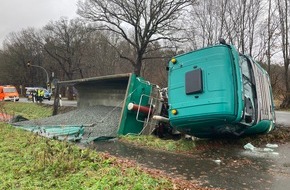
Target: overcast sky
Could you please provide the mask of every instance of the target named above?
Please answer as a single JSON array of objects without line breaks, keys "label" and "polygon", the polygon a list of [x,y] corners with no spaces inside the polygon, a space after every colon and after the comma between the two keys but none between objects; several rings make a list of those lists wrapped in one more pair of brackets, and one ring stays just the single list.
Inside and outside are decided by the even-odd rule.
[{"label": "overcast sky", "polygon": [[59,20],[63,16],[67,17],[70,19],[77,17],[76,11],[77,9],[76,3],[77,5],[78,0],[0,0],[0,47],[2,47],[2,42],[10,32],[16,32],[20,31],[29,27],[34,27],[38,29],[42,28],[45,25],[50,21],[55,21]]}]

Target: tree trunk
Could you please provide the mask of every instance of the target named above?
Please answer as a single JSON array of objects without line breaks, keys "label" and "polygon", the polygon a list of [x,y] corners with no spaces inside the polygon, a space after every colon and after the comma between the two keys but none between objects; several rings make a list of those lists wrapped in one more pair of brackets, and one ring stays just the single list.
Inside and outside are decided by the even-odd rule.
[{"label": "tree trunk", "polygon": [[288,79],[289,77],[288,78],[289,73],[288,75],[289,63],[289,59],[288,59],[286,64],[285,67],[284,75],[285,79],[286,92],[286,96],[285,96],[283,101],[281,105],[280,104],[280,108],[290,108],[290,88]]},{"label": "tree trunk", "polygon": [[266,54],[267,58],[267,71],[269,75],[269,76],[271,80],[271,35],[272,37],[271,32],[271,1],[273,0],[269,0],[268,9],[268,15],[267,28],[268,32],[267,30],[268,35],[267,48]]},{"label": "tree trunk", "polygon": [[54,97],[53,112],[52,116],[53,115],[57,115],[58,111],[59,101],[60,85],[58,84],[56,84],[56,87],[54,95],[55,99]]},{"label": "tree trunk", "polygon": [[136,74],[136,76],[140,76],[141,74],[141,64],[139,63],[140,64],[136,64],[134,70],[134,74]]},{"label": "tree trunk", "polygon": [[73,100],[74,98],[73,86],[69,85],[71,86],[68,86],[68,90],[67,95],[68,100]]},{"label": "tree trunk", "polygon": [[135,66],[134,67],[134,74],[136,74],[136,76],[141,76],[142,61],[142,57],[143,53],[138,53]]},{"label": "tree trunk", "polygon": [[284,3],[286,4],[281,3],[281,0],[278,0],[278,7],[280,20],[281,34],[282,44],[282,48],[284,63],[284,78],[285,82],[286,94],[282,103],[280,106],[282,108],[289,108],[290,106],[290,89],[288,79],[289,59],[289,39],[288,34],[289,30],[288,15],[288,0],[284,0]]}]

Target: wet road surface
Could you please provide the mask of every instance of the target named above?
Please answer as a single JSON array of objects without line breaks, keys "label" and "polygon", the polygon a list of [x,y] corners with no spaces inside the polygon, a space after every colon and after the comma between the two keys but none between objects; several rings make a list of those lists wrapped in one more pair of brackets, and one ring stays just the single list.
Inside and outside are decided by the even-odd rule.
[{"label": "wet road surface", "polygon": [[219,148],[199,152],[194,155],[184,155],[145,149],[125,144],[115,141],[111,142],[99,142],[94,144],[91,148],[100,151],[107,152],[113,155],[137,161],[140,164],[150,168],[159,169],[175,176],[181,176],[186,179],[192,179],[200,181],[204,186],[211,187],[217,187],[236,190],[257,189],[267,189],[284,190],[290,188],[290,144],[285,144],[273,149],[270,151],[264,147],[259,147],[254,151],[246,150],[242,147],[236,147],[231,149]]},{"label": "wet road surface", "polygon": [[276,121],[278,124],[282,124],[288,126],[290,126],[290,112],[282,111],[275,111],[276,115]]}]

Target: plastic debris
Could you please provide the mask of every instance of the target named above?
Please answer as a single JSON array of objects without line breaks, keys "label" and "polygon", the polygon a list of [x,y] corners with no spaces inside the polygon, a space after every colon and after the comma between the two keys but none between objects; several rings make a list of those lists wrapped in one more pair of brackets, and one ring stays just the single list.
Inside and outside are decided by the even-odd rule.
[{"label": "plastic debris", "polygon": [[255,150],[255,146],[254,146],[250,143],[246,143],[248,144],[244,145],[244,149],[254,151]]},{"label": "plastic debris", "polygon": [[274,150],[270,148],[264,148],[263,151],[266,152],[273,152]]},{"label": "plastic debris", "polygon": [[213,161],[216,162],[214,163],[220,164],[221,162],[222,161],[218,159]]},{"label": "plastic debris", "polygon": [[265,157],[274,156],[278,156],[279,154],[277,151],[276,153],[274,148],[278,147],[278,145],[274,144],[267,144],[265,148],[262,148],[256,147],[250,143],[246,143],[248,144],[244,145],[244,149],[249,150],[251,151],[245,151],[244,153],[252,156],[259,157]]},{"label": "plastic debris", "polygon": [[266,144],[266,147],[271,148],[278,148],[278,145],[276,144],[268,144],[270,143]]}]

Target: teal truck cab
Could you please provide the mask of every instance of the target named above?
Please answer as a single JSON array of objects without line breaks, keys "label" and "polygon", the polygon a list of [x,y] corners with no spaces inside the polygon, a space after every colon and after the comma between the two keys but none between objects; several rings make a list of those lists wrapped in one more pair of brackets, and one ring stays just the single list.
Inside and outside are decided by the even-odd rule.
[{"label": "teal truck cab", "polygon": [[269,132],[274,128],[275,120],[275,115],[271,87],[269,77],[266,71],[256,62],[250,57],[239,53],[233,46],[224,44],[211,46],[174,57],[169,63],[168,72],[168,92],[169,120],[171,127],[186,134],[204,138],[226,135],[246,135]]}]

